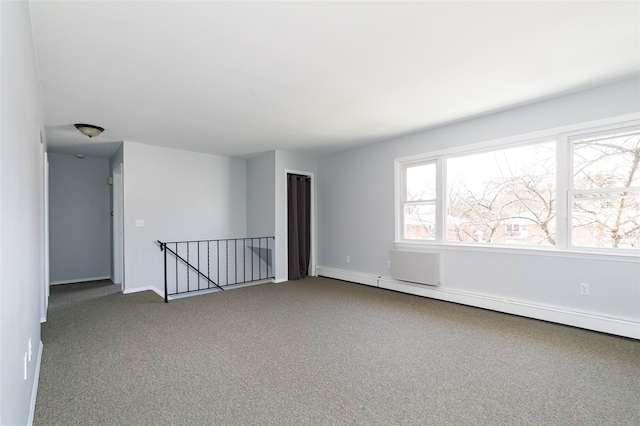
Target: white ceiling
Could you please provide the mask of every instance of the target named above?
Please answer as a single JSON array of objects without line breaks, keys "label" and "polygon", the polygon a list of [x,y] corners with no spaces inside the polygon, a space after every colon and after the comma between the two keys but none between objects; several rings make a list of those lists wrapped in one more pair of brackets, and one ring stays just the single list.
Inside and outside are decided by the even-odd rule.
[{"label": "white ceiling", "polygon": [[[640,71],[640,2],[209,2],[31,1],[33,30],[45,104],[46,138],[51,151],[108,157],[122,140],[228,156],[244,156],[275,149],[321,155],[453,121],[622,78]],[[75,129],[73,123],[91,123],[107,128],[101,136],[90,140]]]}]

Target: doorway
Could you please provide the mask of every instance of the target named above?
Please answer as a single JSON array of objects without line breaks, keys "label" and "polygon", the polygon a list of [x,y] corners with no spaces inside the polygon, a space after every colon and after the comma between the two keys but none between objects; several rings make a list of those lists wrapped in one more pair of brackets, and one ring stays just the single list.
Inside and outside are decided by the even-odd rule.
[{"label": "doorway", "polygon": [[308,276],[311,269],[313,272],[312,249],[312,176],[307,174],[297,173],[287,173],[287,262],[288,280],[295,280]]}]

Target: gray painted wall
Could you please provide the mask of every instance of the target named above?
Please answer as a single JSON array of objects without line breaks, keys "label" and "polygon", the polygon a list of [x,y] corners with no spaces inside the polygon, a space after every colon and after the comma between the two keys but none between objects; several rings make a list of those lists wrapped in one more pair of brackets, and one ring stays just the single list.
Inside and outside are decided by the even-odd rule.
[{"label": "gray painted wall", "polygon": [[[624,81],[449,125],[380,143],[320,158],[318,162],[318,264],[325,267],[377,276],[390,276],[386,263],[394,246],[394,162],[396,158],[528,133],[562,126],[633,113],[640,112],[640,78],[636,77]],[[594,259],[564,256],[544,256],[529,254],[507,254],[494,251],[472,251],[449,248],[442,250],[442,282],[445,289],[466,291],[573,310],[594,312],[598,314],[640,319],[640,261],[621,262],[614,259]],[[591,283],[591,296],[579,296],[578,286],[581,281]],[[351,264],[344,261],[347,254],[351,259]]]},{"label": "gray painted wall", "polygon": [[248,159],[246,163],[247,171],[247,237],[271,236],[275,236],[275,150],[260,156]]},{"label": "gray painted wall", "polygon": [[[2,88],[0,126],[0,355],[0,425],[24,425],[29,423],[31,402],[35,402],[34,379],[41,346],[40,339],[41,297],[44,292],[44,183],[43,160],[44,146],[39,142],[42,126],[42,103],[33,43],[28,2],[1,2],[0,3],[0,37],[2,41],[0,56],[0,84]],[[27,379],[24,378],[24,362],[27,354]],[[28,358],[29,340],[32,344],[31,359]]]},{"label": "gray painted wall", "polygon": [[118,149],[111,157],[109,160],[109,169],[111,173],[119,164],[123,163],[124,154],[123,153],[123,146],[121,145]]},{"label": "gray painted wall", "polygon": [[111,250],[110,186],[108,182],[109,172],[109,160],[89,157],[79,159],[74,156],[49,153],[49,208],[50,230],[50,278],[53,283],[100,279],[110,276]]},{"label": "gray painted wall", "polygon": [[[247,228],[246,203],[246,161],[244,160],[151,146],[124,141],[124,176],[125,292],[147,289],[154,289],[160,293],[164,292],[163,258],[156,241],[178,241],[245,237]],[[135,227],[136,220],[144,220],[144,227]]]}]

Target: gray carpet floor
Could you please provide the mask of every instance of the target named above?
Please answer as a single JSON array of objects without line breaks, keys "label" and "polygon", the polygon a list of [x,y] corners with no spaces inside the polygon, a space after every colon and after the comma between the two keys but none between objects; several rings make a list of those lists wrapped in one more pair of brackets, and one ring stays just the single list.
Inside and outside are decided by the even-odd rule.
[{"label": "gray carpet floor", "polygon": [[246,425],[300,425],[304,424],[337,425],[640,425],[640,341],[629,339],[323,278],[309,278],[298,281],[261,285],[177,300],[166,304],[152,291],[123,295],[104,283],[83,289],[82,285],[52,290],[49,317],[41,332],[44,346],[34,424],[39,425]]}]

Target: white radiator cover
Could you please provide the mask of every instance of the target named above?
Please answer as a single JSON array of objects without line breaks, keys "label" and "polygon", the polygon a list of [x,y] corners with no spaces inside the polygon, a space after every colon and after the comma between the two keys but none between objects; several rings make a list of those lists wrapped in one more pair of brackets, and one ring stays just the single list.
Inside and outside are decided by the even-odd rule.
[{"label": "white radiator cover", "polygon": [[435,252],[418,252],[399,250],[391,250],[391,270],[392,278],[403,281],[432,285],[440,285],[440,254]]}]

